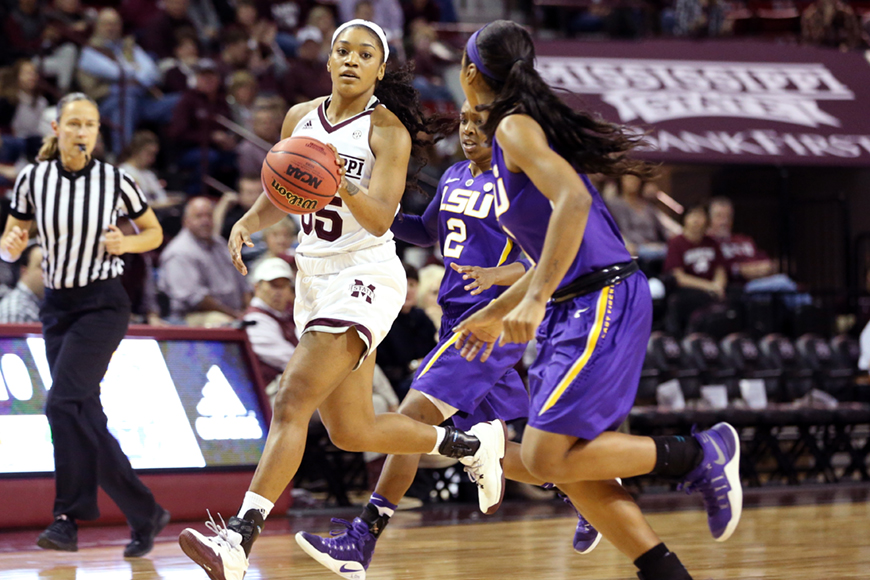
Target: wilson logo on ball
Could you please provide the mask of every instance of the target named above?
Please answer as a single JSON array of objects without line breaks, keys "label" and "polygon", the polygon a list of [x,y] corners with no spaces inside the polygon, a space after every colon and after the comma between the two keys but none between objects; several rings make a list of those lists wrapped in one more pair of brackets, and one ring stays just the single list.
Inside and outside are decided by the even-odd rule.
[{"label": "wilson logo on ball", "polygon": [[302,209],[311,210],[316,209],[317,203],[315,200],[303,198],[289,191],[278,182],[277,180],[273,179],[271,185],[272,188],[286,199],[288,204],[298,207]]},{"label": "wilson logo on ball", "polygon": [[286,174],[290,177],[302,183],[316,187],[314,188],[319,188],[324,180],[315,176],[311,173],[300,169],[292,165],[288,164],[286,171]]}]

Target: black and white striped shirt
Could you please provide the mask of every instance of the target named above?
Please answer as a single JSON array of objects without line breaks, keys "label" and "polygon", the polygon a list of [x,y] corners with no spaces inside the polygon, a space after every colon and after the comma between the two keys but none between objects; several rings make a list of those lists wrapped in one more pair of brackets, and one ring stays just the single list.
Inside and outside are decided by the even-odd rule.
[{"label": "black and white striped shirt", "polygon": [[93,158],[82,170],[75,172],[66,171],[58,160],[43,161],[28,166],[18,175],[12,195],[10,214],[21,220],[35,219],[43,252],[43,275],[46,287],[54,289],[82,287],[96,281],[118,277],[123,271],[122,257],[109,255],[105,250],[104,236],[109,224],[116,224],[119,214],[125,214],[132,219],[140,217],[148,208],[145,196],[131,177],[122,170]]}]

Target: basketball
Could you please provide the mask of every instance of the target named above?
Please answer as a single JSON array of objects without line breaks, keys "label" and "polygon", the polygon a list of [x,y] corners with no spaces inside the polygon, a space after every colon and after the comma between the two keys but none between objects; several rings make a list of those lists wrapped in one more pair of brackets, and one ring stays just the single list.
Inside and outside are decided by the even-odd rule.
[{"label": "basketball", "polygon": [[291,137],[276,143],[268,153],[262,167],[261,178],[263,187],[271,202],[285,213],[306,214],[318,211],[329,203],[338,190],[340,184],[339,167],[332,150],[322,142],[308,137]]}]

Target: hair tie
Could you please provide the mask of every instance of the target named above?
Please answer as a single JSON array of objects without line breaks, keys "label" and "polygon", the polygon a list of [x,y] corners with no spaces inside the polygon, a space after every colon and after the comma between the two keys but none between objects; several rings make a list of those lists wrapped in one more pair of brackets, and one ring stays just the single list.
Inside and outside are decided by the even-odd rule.
[{"label": "hair tie", "polygon": [[469,59],[483,74],[495,80],[502,81],[505,79],[504,78],[495,74],[485,66],[479,53],[476,40],[477,40],[479,33],[487,27],[485,26],[473,33],[469,39],[466,48]]}]

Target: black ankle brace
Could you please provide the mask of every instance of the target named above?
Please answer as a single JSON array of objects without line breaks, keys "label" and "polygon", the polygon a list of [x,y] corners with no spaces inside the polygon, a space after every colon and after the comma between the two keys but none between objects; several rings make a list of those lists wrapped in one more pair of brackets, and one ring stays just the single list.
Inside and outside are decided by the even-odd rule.
[{"label": "black ankle brace", "polygon": [[438,449],[440,454],[449,457],[457,459],[474,455],[480,447],[480,441],[474,436],[451,426],[445,426],[446,433],[444,438]]},{"label": "black ankle brace", "polygon": [[386,515],[380,515],[377,506],[369,502],[366,504],[362,513],[359,518],[368,525],[370,531],[375,538],[378,538],[390,520],[390,516]]},{"label": "black ankle brace", "polygon": [[664,543],[660,543],[640,556],[634,563],[639,570],[637,574],[639,580],[693,580],[689,574],[676,555],[668,550]]},{"label": "black ankle brace", "polygon": [[227,524],[227,528],[240,534],[244,540],[240,543],[248,557],[254,543],[258,537],[264,526],[264,519],[262,513],[254,509],[250,509],[245,513],[243,518],[239,518],[235,516],[231,517]]}]

